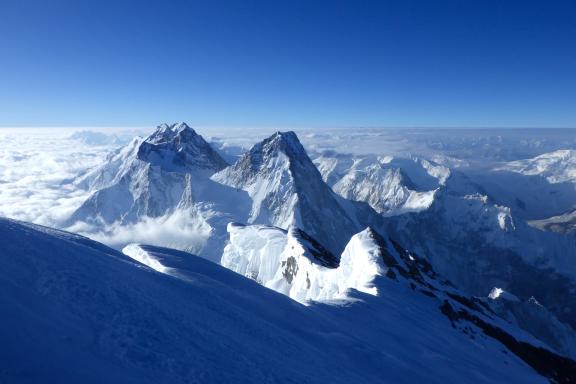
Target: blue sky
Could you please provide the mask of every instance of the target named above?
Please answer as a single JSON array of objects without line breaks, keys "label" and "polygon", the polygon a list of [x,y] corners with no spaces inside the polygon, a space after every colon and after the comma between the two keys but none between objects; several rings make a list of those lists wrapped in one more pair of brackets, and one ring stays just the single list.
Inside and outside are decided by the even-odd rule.
[{"label": "blue sky", "polygon": [[0,126],[120,126],[149,126],[164,121],[185,120],[196,126],[434,126],[507,127],[576,127],[576,1],[430,0],[362,1],[269,0],[265,1],[152,1],[6,0],[0,2]]}]

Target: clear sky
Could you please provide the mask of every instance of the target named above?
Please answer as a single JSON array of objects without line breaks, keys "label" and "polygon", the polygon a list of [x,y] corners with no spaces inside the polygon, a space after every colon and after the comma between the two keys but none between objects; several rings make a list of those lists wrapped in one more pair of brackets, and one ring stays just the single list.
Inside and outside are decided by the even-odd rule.
[{"label": "clear sky", "polygon": [[0,126],[109,125],[149,126],[164,121],[184,120],[195,126],[419,126],[576,127],[576,1],[540,0],[381,1],[249,0],[162,1],[84,0],[1,0],[0,5]]}]

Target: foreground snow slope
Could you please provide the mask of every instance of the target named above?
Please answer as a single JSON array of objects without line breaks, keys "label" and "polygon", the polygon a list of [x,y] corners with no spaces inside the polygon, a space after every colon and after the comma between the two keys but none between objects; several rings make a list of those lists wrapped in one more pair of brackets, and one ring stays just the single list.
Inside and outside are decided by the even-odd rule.
[{"label": "foreground snow slope", "polygon": [[[157,272],[111,249],[83,237],[24,223],[0,219],[0,238],[4,240],[0,252],[0,294],[2,326],[0,330],[0,355],[2,382],[7,383],[93,383],[112,382],[135,383],[225,383],[233,382],[306,383],[458,382],[463,383],[542,383],[547,381],[512,354],[502,352],[502,345],[477,334],[475,339],[464,337],[438,309],[436,301],[425,295],[408,294],[411,288],[392,284],[379,302],[369,300],[375,296],[358,293],[358,301],[343,306],[318,304],[306,307],[212,263],[190,255],[184,280]],[[155,249],[162,259],[175,260],[170,250]]]}]

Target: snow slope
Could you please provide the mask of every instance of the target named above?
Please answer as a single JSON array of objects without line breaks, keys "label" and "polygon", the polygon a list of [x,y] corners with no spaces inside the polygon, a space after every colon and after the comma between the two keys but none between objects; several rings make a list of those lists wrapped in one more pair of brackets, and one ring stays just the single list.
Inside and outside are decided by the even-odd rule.
[{"label": "snow slope", "polygon": [[[185,280],[157,272],[107,247],[77,235],[0,218],[0,239],[11,239],[0,248],[0,291],[2,323],[0,330],[0,354],[2,381],[6,383],[72,382],[93,383],[109,382],[142,383],[246,382],[369,383],[393,382],[398,383],[429,382],[490,383],[503,382],[543,383],[547,381],[513,354],[505,352],[502,344],[480,333],[466,337],[458,328],[465,320],[449,319],[438,308],[438,302],[427,295],[417,294],[403,285],[392,284],[383,300],[370,301],[370,295],[360,294],[357,301],[344,306],[319,304],[306,307],[208,261],[189,255]],[[544,357],[543,364],[555,364],[558,377],[567,373],[572,363],[553,354],[542,346],[533,346],[530,351]],[[169,250],[157,251],[169,254],[162,259],[174,259]],[[547,367],[539,366],[540,371],[547,375]]]},{"label": "snow slope", "polygon": [[349,289],[375,294],[377,290],[373,285],[373,280],[376,275],[383,274],[384,270],[378,262],[379,255],[374,245],[370,240],[372,234],[371,230],[366,230],[352,237],[340,257],[336,257],[324,249],[309,236],[297,228],[291,227],[287,232],[279,228],[258,225],[246,226],[238,224],[231,224],[227,227],[230,234],[230,243],[225,248],[221,262],[223,266],[254,280],[267,287],[284,294],[298,301],[305,303],[310,300],[345,299]]},{"label": "snow slope", "polygon": [[576,359],[576,336],[571,328],[557,319],[555,315],[550,312],[533,297],[531,297],[527,300],[521,300],[516,296],[499,288],[494,288],[489,295],[491,308],[501,317],[515,324],[529,332],[572,359]]}]

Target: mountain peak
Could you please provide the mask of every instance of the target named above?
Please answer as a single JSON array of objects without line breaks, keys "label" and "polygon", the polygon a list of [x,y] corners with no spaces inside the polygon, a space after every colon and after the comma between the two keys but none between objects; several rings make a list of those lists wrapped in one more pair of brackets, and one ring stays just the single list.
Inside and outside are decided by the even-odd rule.
[{"label": "mountain peak", "polygon": [[170,171],[178,171],[189,172],[192,170],[206,170],[212,173],[216,172],[224,168],[228,165],[220,156],[204,139],[185,123],[183,122],[174,124],[162,124],[157,127],[156,131],[146,138],[138,150],[138,158],[153,165],[159,165],[164,169]]},{"label": "mountain peak", "polygon": [[306,151],[300,142],[295,132],[291,131],[283,132],[278,131],[266,139],[262,141],[261,146],[262,151],[266,154],[270,154],[277,151],[281,151],[290,158],[298,158],[307,157]]},{"label": "mountain peak", "polygon": [[312,178],[317,178],[321,182],[321,176],[307,154],[295,133],[291,131],[286,132],[277,132],[256,144],[248,151],[231,167],[225,170],[223,175],[217,175],[215,179],[226,184],[238,187],[244,184],[252,182],[252,178],[265,175],[272,176],[277,175],[277,172],[283,172],[288,171],[291,179],[297,174],[307,174]]},{"label": "mountain peak", "polygon": [[194,129],[189,126],[184,122],[170,124],[164,123],[156,127],[156,129],[145,141],[156,143],[171,141],[178,137],[183,137],[188,140],[194,137],[199,136]]},{"label": "mountain peak", "polygon": [[[346,240],[358,230],[357,226],[328,185],[324,183],[318,170],[309,157],[294,132],[277,132],[256,144],[233,165],[214,175],[212,179],[223,184],[247,191],[253,201],[249,223],[273,225],[285,229],[295,226],[301,229],[334,255],[339,255],[346,244]],[[326,264],[337,264],[337,258],[326,256]]]}]

